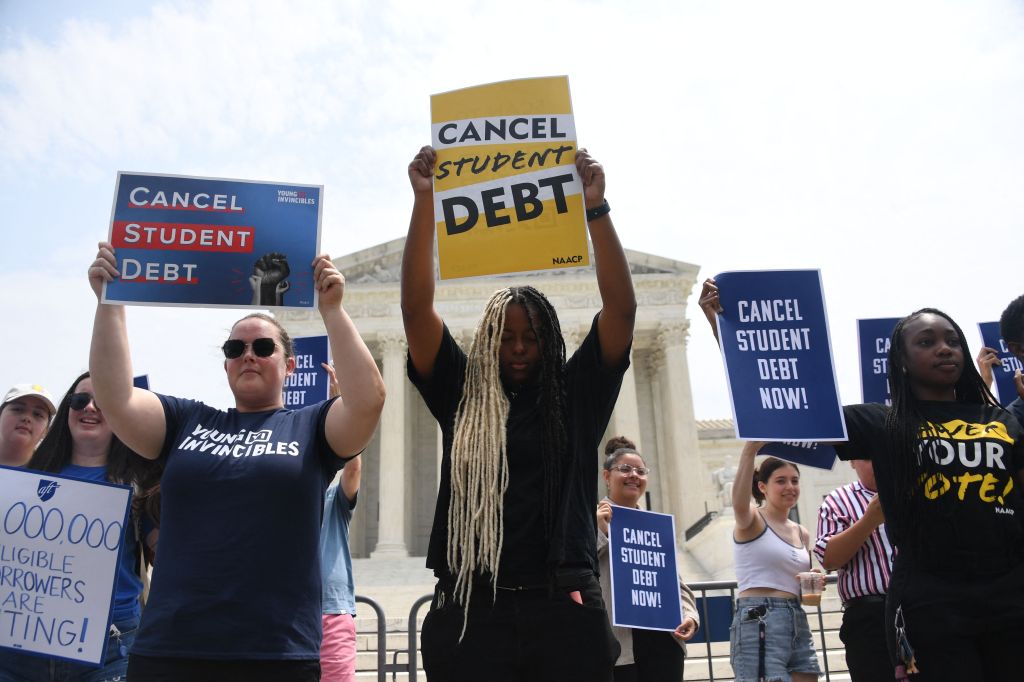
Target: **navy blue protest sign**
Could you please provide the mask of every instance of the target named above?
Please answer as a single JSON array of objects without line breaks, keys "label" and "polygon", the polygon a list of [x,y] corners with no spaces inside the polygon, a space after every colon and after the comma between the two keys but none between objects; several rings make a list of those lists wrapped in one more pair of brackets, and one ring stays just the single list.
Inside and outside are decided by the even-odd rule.
[{"label": "navy blue protest sign", "polygon": [[689,642],[690,646],[708,642],[719,642],[730,641],[730,630],[733,617],[734,602],[732,596],[718,596],[696,597],[695,602],[696,609],[700,619],[701,626]]},{"label": "navy blue protest sign", "polygon": [[319,336],[294,338],[296,364],[294,372],[285,379],[283,394],[284,407],[295,409],[327,400],[329,396],[329,382],[327,373],[320,363],[328,363],[328,336]]},{"label": "navy blue protest sign", "polygon": [[609,551],[613,625],[658,630],[675,630],[682,622],[682,610],[676,563],[674,521],[672,515],[614,506],[609,531]]},{"label": "navy blue protest sign", "polygon": [[120,172],[117,177],[109,240],[115,249],[120,277],[104,286],[103,302],[128,304],[224,307],[265,307],[312,308],[316,303],[311,263],[319,252],[322,187],[318,186]]},{"label": "navy blue protest sign", "polygon": [[1009,349],[1000,332],[1000,326],[998,322],[984,322],[978,324],[984,345],[997,351],[1001,365],[994,365],[992,369],[997,394],[1000,402],[1004,407],[1015,400],[1018,396],[1014,381],[1014,375],[1017,370],[1024,371],[1024,364]]},{"label": "navy blue protest sign", "polygon": [[793,441],[783,442],[766,442],[759,452],[760,455],[770,455],[799,465],[803,465],[825,470],[831,470],[837,458],[835,447],[826,442],[797,442]]},{"label": "navy blue protest sign", "polygon": [[888,357],[891,335],[900,318],[877,318],[857,320],[861,371],[862,399],[863,403],[876,403],[891,405],[891,398],[888,380]]},{"label": "navy blue protest sign", "polygon": [[118,562],[126,530],[134,532],[128,524],[128,511],[132,493],[129,486],[83,481],[49,473],[0,466],[0,647],[29,654],[97,665],[102,664],[106,650]]},{"label": "navy blue protest sign", "polygon": [[723,311],[718,316],[719,337],[726,368],[738,438],[748,440],[794,441],[844,441],[847,436],[834,370],[820,274],[817,270],[730,272],[716,276]]}]

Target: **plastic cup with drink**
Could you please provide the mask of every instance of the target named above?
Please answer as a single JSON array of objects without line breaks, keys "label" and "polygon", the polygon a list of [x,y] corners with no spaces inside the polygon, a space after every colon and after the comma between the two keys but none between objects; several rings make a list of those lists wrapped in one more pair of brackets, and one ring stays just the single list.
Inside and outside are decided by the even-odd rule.
[{"label": "plastic cup with drink", "polygon": [[801,604],[808,606],[817,607],[821,602],[821,598],[824,586],[824,576],[820,573],[812,571],[807,571],[796,574],[800,585]]}]

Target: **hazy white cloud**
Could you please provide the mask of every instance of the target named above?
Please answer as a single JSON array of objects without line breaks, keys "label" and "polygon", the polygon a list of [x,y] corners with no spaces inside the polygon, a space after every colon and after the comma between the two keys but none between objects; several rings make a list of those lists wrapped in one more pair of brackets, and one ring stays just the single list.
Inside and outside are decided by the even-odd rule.
[{"label": "hazy white cloud", "polygon": [[[411,202],[404,171],[409,158],[429,137],[429,94],[503,78],[569,74],[581,140],[607,165],[615,221],[626,247],[698,264],[706,275],[728,269],[822,267],[843,398],[859,399],[854,319],[898,315],[924,305],[946,307],[976,339],[975,321],[994,318],[1022,286],[1010,254],[1021,252],[1024,209],[1024,6],[1011,0],[884,3],[758,2],[521,2],[513,5],[464,1],[450,3],[298,1],[290,4],[212,0],[114,8],[107,14],[66,4],[61,18],[25,10],[6,28],[0,56],[0,205],[5,221],[0,283],[20,321],[1,332],[5,347],[25,352],[25,361],[0,371],[0,386],[41,372],[49,383],[68,381],[84,364],[93,307],[82,275],[98,240],[106,233],[115,170],[135,170],[325,184],[323,248],[337,255],[402,236]],[[209,367],[231,312],[131,309],[133,349],[164,390],[226,402],[223,379]],[[729,412],[720,362],[696,309],[688,312],[695,320],[689,351],[698,417],[724,416]],[[179,325],[211,336],[169,342]]]}]

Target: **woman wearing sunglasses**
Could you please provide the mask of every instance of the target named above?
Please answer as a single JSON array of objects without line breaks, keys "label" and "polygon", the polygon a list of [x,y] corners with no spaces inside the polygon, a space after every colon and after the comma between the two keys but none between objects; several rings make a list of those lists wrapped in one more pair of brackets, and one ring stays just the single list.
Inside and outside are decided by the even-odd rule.
[{"label": "woman wearing sunglasses", "polygon": [[[680,576],[679,583],[684,612],[683,621],[673,633],[613,626],[612,630],[621,647],[621,652],[615,664],[614,682],[678,682],[683,679],[685,652],[685,642],[693,637],[699,625],[699,619],[693,595]],[[637,508],[646,490],[650,471],[632,441],[623,437],[617,437],[608,441],[605,447],[606,457],[602,474],[607,487],[607,496],[598,504],[597,513],[598,530],[597,543],[601,585],[605,604],[611,609],[612,600],[609,567],[608,531],[614,506]],[[610,624],[612,620],[610,609],[608,615]]]},{"label": "woman wearing sunglasses", "polygon": [[133,485],[135,491],[132,501],[131,522],[126,526],[116,576],[110,630],[103,667],[98,669],[94,666],[16,653],[5,649],[0,654],[0,682],[98,682],[124,679],[127,667],[127,652],[134,639],[140,616],[139,598],[144,587],[140,574],[142,541],[156,547],[155,511],[159,499],[144,492],[155,489],[160,476],[160,463],[137,457],[115,436],[93,396],[92,382],[87,372],[75,380],[59,404],[50,429],[28,463],[27,468],[83,480]]},{"label": "woman wearing sunglasses", "polygon": [[[144,458],[165,460],[162,494],[160,554],[148,603],[129,660],[128,676],[135,682],[154,680],[319,680],[321,624],[318,544],[325,489],[344,461],[362,451],[375,429],[384,401],[384,385],[377,366],[342,305],[345,280],[325,254],[312,262],[314,283],[341,386],[341,398],[294,410],[284,409],[282,391],[286,377],[295,369],[292,339],[273,317],[257,312],[236,322],[223,346],[225,372],[236,406],[224,411],[200,403],[133,388],[124,306],[97,305],[90,361],[96,395],[115,433]],[[104,241],[88,273],[98,300],[103,283],[119,276],[112,247]]]}]

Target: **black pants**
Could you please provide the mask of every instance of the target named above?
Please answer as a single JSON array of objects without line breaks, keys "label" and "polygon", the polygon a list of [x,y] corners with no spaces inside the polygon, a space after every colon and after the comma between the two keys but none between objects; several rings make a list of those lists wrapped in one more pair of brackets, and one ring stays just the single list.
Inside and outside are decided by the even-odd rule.
[{"label": "black pants", "polygon": [[894,675],[894,666],[890,659],[885,632],[885,598],[880,596],[876,598],[868,598],[852,600],[845,607],[839,635],[845,647],[846,659],[852,682],[892,682]]},{"label": "black pants", "polygon": [[939,574],[916,569],[897,560],[891,583],[886,615],[887,640],[892,660],[896,659],[894,620],[897,605],[902,607],[907,639],[913,648],[920,674],[910,676],[914,682],[1002,682],[1021,679],[1021,646],[1024,640],[1024,564],[995,575]]},{"label": "black pants", "polygon": [[682,649],[669,632],[633,629],[631,633],[633,645],[634,663],[629,665],[616,666],[614,670],[614,682],[681,682],[683,678],[685,657]]},{"label": "black pants", "polygon": [[490,589],[476,589],[470,602],[468,623],[463,638],[459,640],[463,622],[463,605],[451,602],[429,611],[423,623],[421,641],[424,669],[430,682],[612,682],[612,667],[620,651],[608,623],[598,583],[595,578],[582,589],[583,605],[576,603],[564,591],[543,589],[516,592],[500,590],[492,605]]},{"label": "black pants", "polygon": [[186,659],[129,655],[127,677],[134,682],[320,682],[320,660],[226,660]]}]

